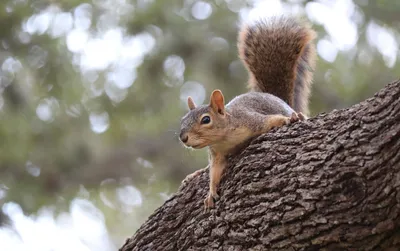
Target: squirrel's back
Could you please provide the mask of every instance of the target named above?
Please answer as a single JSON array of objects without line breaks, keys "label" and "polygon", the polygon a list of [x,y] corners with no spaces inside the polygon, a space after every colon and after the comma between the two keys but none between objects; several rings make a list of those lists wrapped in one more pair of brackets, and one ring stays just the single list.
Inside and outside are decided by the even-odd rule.
[{"label": "squirrel's back", "polygon": [[239,55],[249,72],[249,87],[254,91],[270,93],[282,99],[293,108],[296,112],[308,113],[308,102],[315,65],[316,54],[314,45],[312,41],[316,36],[315,32],[306,23],[302,23],[296,19],[291,17],[275,17],[259,21],[254,24],[243,26],[239,34],[238,43]]}]

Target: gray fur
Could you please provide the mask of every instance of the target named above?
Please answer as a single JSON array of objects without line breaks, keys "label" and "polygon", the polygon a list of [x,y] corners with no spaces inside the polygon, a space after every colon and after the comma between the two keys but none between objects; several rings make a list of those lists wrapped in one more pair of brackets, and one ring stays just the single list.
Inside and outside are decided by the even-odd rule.
[{"label": "gray fur", "polygon": [[181,120],[181,134],[184,133],[188,132],[193,126],[194,124],[198,122],[198,120],[202,114],[209,112],[210,108],[208,105],[201,105],[192,110],[189,111]]},{"label": "gray fur", "polygon": [[250,92],[238,96],[231,100],[226,106],[227,113],[231,115],[229,117],[230,121],[229,125],[234,127],[245,126],[255,131],[259,131],[263,125],[267,115],[273,115],[278,114],[290,117],[294,110],[286,103],[281,99],[275,96],[268,93],[254,92]]}]

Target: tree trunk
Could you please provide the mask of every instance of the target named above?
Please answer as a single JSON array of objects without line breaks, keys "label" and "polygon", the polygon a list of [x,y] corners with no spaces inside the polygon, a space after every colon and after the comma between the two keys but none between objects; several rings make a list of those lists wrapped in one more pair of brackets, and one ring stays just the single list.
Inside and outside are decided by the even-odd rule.
[{"label": "tree trunk", "polygon": [[239,154],[230,158],[230,164],[223,177],[218,191],[221,197],[216,203],[216,207],[209,212],[203,211],[203,201],[208,190],[208,172],[203,172],[184,186],[149,217],[133,237],[128,239],[120,250],[126,251],[137,250],[336,250],[399,250],[400,244],[400,82],[394,82],[387,86],[372,98],[350,108],[319,115],[304,122],[300,122],[280,128],[257,138]]}]

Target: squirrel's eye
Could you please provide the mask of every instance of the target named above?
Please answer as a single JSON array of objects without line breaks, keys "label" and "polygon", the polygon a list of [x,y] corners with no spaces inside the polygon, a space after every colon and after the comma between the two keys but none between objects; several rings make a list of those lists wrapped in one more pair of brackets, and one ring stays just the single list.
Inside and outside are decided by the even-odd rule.
[{"label": "squirrel's eye", "polygon": [[209,116],[204,116],[201,120],[201,124],[206,124],[210,123],[211,120]]}]

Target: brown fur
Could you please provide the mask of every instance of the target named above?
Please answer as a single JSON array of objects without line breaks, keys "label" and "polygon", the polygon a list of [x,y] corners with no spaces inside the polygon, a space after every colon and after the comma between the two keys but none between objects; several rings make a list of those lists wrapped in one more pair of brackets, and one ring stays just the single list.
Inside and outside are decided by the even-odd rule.
[{"label": "brown fur", "polygon": [[[276,127],[280,127],[284,125],[288,125],[290,122],[290,118],[287,117],[282,115],[269,115],[265,120],[265,124],[264,131],[267,132]],[[262,133],[264,133],[263,131]]]},{"label": "brown fur", "polygon": [[221,177],[226,165],[226,158],[225,154],[222,153],[214,150],[215,149],[210,149],[210,174],[209,193],[204,201],[205,208],[214,207],[214,199],[218,200],[219,196],[217,193],[217,188],[221,179]]},{"label": "brown fur", "polygon": [[[209,193],[204,202],[206,209],[214,206],[214,199],[218,199],[217,188],[226,165],[226,157],[236,151],[252,138],[269,131],[273,128],[282,126],[306,118],[301,112],[307,112],[307,107],[315,58],[314,48],[311,42],[315,35],[311,29],[297,23],[294,19],[282,18],[277,18],[269,21],[260,22],[254,26],[242,28],[239,38],[239,54],[250,73],[249,85],[251,89],[258,92],[251,92],[237,96],[225,106],[223,93],[219,90],[212,91],[209,105],[196,106],[192,99],[188,97],[188,106],[190,111],[182,118],[180,138],[186,146],[198,149],[208,146],[210,158],[210,186]],[[199,171],[187,176],[184,182],[198,175]],[[202,119],[207,116],[211,119],[208,123],[202,123]]]},{"label": "brown fur", "polygon": [[251,26],[246,25],[241,29],[238,39],[238,45],[239,55],[249,72],[249,86],[251,90],[270,93],[280,98],[290,105],[297,112],[301,112],[308,115],[308,102],[315,64],[316,55],[315,48],[311,41],[317,36],[307,23],[301,23],[297,20],[293,18],[281,17],[276,17],[266,20],[262,20]]}]

